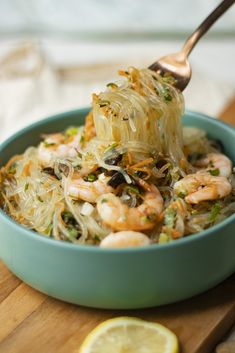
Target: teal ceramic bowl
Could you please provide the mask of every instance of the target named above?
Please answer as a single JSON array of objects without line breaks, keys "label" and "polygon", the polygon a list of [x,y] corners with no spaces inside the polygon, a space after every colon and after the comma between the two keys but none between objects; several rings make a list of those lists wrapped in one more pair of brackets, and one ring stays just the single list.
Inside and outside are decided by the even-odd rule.
[{"label": "teal ceramic bowl", "polygon": [[[235,215],[206,231],[166,244],[139,248],[119,249],[101,249],[97,247],[76,245],[51,239],[35,233],[19,225],[0,210],[0,256],[9,269],[26,283],[42,292],[65,301],[82,305],[100,308],[119,309],[128,309],[149,307],[166,304],[178,301],[194,296],[207,290],[222,281],[235,271]],[[0,148],[1,165],[5,164],[12,155],[22,152],[29,146],[38,144],[41,133],[48,133],[62,130],[71,125],[78,125],[83,123],[87,108],[57,115],[41,121],[22,130],[2,144]],[[235,162],[235,130],[222,122],[195,112],[187,112],[183,119],[184,124],[199,127],[205,129],[211,137],[221,140],[224,145],[226,154]]]}]

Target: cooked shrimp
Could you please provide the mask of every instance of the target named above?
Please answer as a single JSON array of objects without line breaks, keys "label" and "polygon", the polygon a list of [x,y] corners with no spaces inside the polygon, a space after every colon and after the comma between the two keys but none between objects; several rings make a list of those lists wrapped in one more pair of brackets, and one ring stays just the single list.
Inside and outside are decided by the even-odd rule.
[{"label": "cooked shrimp", "polygon": [[92,182],[86,181],[82,178],[74,179],[72,179],[68,186],[68,191],[69,195],[75,198],[83,200],[91,203],[95,203],[97,200],[97,198],[103,194],[109,193],[113,191],[113,188],[106,183],[110,179],[103,174],[100,174],[97,180],[96,180]]},{"label": "cooked shrimp", "polygon": [[56,158],[71,157],[75,157],[77,156],[77,152],[76,148],[78,145],[80,137],[80,133],[76,135],[70,136],[66,144],[66,140],[64,134],[57,133],[55,134],[47,135],[45,140],[44,141],[40,143],[38,150],[38,157],[43,166],[51,166]]},{"label": "cooked shrimp", "polygon": [[187,206],[184,200],[179,198],[171,203],[165,210],[164,213],[164,218],[165,224],[162,228],[161,232],[171,236],[171,238],[175,239],[179,238],[183,236],[185,231],[185,226],[184,221],[187,215]]},{"label": "cooked shrimp", "polygon": [[177,195],[181,193],[186,194],[185,201],[191,204],[196,204],[202,201],[209,200],[214,200],[222,198],[230,194],[232,187],[226,177],[222,176],[213,176],[206,172],[196,172],[198,173],[188,175],[174,184],[174,189]]},{"label": "cooked shrimp", "polygon": [[224,154],[218,153],[209,153],[204,157],[196,161],[194,164],[197,167],[204,168],[205,166],[207,171],[218,169],[219,171],[219,175],[224,177],[228,177],[231,175],[232,171],[232,163],[230,159],[226,156]]},{"label": "cooked shrimp", "polygon": [[150,245],[150,239],[144,234],[139,232],[131,231],[119,231],[121,232],[111,233],[102,240],[100,244],[100,247],[105,248],[117,248],[136,247]]},{"label": "cooked shrimp", "polygon": [[130,208],[120,200],[120,198],[111,193],[104,195],[98,199],[97,204],[97,209],[100,216],[103,222],[110,227],[115,230],[136,230],[134,231],[151,229],[155,226],[158,221],[163,208],[163,200],[161,195],[158,189],[152,184],[145,193],[143,203],[137,207]]}]

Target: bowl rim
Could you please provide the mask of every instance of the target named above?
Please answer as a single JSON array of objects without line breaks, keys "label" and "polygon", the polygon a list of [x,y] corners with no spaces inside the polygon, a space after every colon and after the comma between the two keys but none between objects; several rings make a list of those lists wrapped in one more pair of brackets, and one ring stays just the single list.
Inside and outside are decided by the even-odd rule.
[{"label": "bowl rim", "polygon": [[[87,252],[110,253],[129,253],[150,252],[158,250],[159,251],[194,243],[205,237],[207,238],[213,236],[214,231],[219,231],[235,221],[235,213],[221,222],[207,229],[189,236],[178,239],[178,240],[163,244],[155,244],[139,247],[117,248],[101,248],[95,245],[85,244],[70,243],[63,240],[56,240],[36,232],[20,224],[14,220],[0,208],[0,222],[5,222],[16,231],[21,233],[23,232],[25,236],[40,242],[47,243],[47,244],[61,248],[71,249],[73,252],[78,250]],[[13,134],[0,144],[0,153],[17,138],[35,128],[57,119],[62,119],[69,115],[78,114],[84,114],[88,112],[90,108],[88,107],[71,110],[65,112],[52,115],[24,127]],[[235,128],[222,121],[199,112],[190,110],[186,110],[184,115],[195,117],[198,117],[203,120],[208,120],[214,124],[219,126],[233,134],[235,140]]]}]

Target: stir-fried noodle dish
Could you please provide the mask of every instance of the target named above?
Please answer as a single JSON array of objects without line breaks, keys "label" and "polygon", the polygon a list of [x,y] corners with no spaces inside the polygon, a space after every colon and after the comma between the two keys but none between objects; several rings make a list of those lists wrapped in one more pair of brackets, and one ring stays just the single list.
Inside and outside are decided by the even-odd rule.
[{"label": "stir-fried noodle dish", "polygon": [[182,127],[181,120],[184,109],[184,102],[182,94],[174,85],[174,80],[168,76],[163,77],[147,69],[139,70],[132,67],[125,71],[119,71],[122,79],[116,83],[109,83],[105,91],[93,96],[93,106],[85,121],[85,125],[70,127],[65,131],[42,136],[42,142],[36,147],[30,147],[22,154],[14,156],[0,171],[0,201],[2,209],[19,223],[39,233],[52,238],[82,244],[91,244],[103,247],[125,247],[170,242],[201,231],[210,227],[226,218],[235,211],[235,181],[232,162],[223,152],[223,146],[219,141],[208,138],[205,131],[192,127]]}]

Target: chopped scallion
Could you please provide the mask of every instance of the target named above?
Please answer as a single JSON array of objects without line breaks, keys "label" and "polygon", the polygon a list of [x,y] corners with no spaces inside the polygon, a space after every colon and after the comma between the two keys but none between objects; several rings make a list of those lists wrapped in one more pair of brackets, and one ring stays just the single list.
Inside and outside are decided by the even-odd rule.
[{"label": "chopped scallion", "polygon": [[86,181],[91,182],[95,182],[93,181],[97,180],[97,175],[92,173],[88,174],[84,179]]},{"label": "chopped scallion", "polygon": [[43,141],[44,147],[49,148],[47,147],[53,146],[56,144],[53,142],[44,141],[44,143]]},{"label": "chopped scallion", "polygon": [[113,83],[109,83],[105,86],[113,88],[118,88],[117,84]]},{"label": "chopped scallion", "polygon": [[184,199],[186,195],[184,192],[180,192],[177,196],[180,198]]},{"label": "chopped scallion", "polygon": [[168,236],[166,233],[160,233],[159,237],[159,241],[157,241],[161,244],[168,243],[170,240],[169,234]]},{"label": "chopped scallion", "polygon": [[219,176],[220,175],[220,171],[217,167],[216,169],[210,169],[209,172],[212,176]]},{"label": "chopped scallion", "polygon": [[77,134],[78,133],[78,129],[80,128],[77,127],[70,127],[70,128],[66,130],[66,135],[68,136],[72,136]]},{"label": "chopped scallion", "polygon": [[215,222],[215,221],[217,218],[222,208],[220,204],[218,203],[217,203],[212,207],[209,217],[209,221],[214,222]]},{"label": "chopped scallion", "polygon": [[167,87],[166,86],[163,90],[163,94],[165,101],[169,102],[172,101],[173,98],[171,94],[170,93],[170,89]]},{"label": "chopped scallion", "polygon": [[164,219],[164,224],[169,227],[173,228],[174,226],[175,219],[176,215],[176,210],[173,208],[168,208],[167,210],[166,208]]}]

